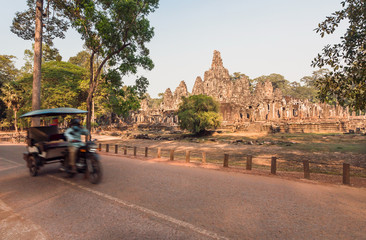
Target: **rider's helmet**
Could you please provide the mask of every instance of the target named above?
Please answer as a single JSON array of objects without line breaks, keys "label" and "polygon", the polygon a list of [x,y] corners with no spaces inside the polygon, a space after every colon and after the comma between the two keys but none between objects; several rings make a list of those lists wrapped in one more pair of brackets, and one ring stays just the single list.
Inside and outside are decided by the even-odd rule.
[{"label": "rider's helmet", "polygon": [[72,119],[70,123],[71,126],[80,126],[81,124],[81,123],[80,119]]}]

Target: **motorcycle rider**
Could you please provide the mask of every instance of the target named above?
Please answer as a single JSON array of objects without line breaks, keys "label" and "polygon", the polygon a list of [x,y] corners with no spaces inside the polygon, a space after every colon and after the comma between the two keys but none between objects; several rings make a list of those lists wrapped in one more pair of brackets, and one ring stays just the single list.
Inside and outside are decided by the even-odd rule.
[{"label": "motorcycle rider", "polygon": [[81,126],[81,122],[80,119],[72,119],[70,123],[70,127],[66,130],[64,134],[66,138],[69,143],[68,150],[69,148],[69,166],[71,166],[71,173],[76,173],[76,166],[75,164],[77,156],[78,150],[80,147],[84,145],[84,144],[81,140],[81,135],[89,135],[89,131]]}]

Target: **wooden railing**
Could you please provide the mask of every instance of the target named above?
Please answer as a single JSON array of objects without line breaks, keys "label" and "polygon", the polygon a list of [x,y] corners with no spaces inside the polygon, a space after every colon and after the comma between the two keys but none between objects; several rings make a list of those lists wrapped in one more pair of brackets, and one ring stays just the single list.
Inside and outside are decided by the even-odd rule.
[{"label": "wooden railing", "polygon": [[[195,162],[206,164],[207,162],[219,164],[226,168],[230,167],[230,153],[223,153],[222,157],[221,164],[219,159],[208,159],[206,151],[196,150],[189,149],[191,150],[164,149],[160,147],[155,148],[131,146],[115,144],[105,144],[99,143],[98,150],[102,152],[106,152],[134,157],[140,157],[165,158],[171,161],[178,160],[185,160],[186,163]],[[342,177],[342,184],[350,184],[351,169],[351,165],[347,163],[342,163],[343,167]],[[302,162],[302,167],[305,179],[311,179],[311,164],[318,165],[321,163],[304,160]],[[273,156],[267,159],[270,164],[270,174],[275,175],[277,174],[278,166],[278,156]],[[251,171],[253,168],[253,161],[254,157],[251,155],[242,155],[241,162],[245,162],[244,166],[246,170]],[[366,176],[366,169],[362,169],[364,170]],[[333,167],[336,164],[332,164]]]},{"label": "wooden railing", "polygon": [[[172,161],[177,160],[177,156],[182,158],[179,158],[187,163],[194,162],[199,162],[205,165],[207,162],[219,164],[221,160],[217,159],[209,159],[212,161],[208,161],[207,152],[199,150],[181,150],[177,151],[176,149],[163,149],[160,147],[155,148],[131,146],[115,144],[105,144],[99,143],[98,151],[109,152],[116,154],[130,155],[135,157],[139,156],[147,158],[147,157],[166,158]],[[25,142],[26,136],[21,134],[0,134],[0,142],[20,143]],[[342,176],[342,184],[350,184],[351,172],[351,165],[348,163],[342,163],[343,167]],[[303,160],[302,165],[305,179],[311,179],[311,164],[315,165],[320,163]],[[251,171],[253,167],[253,155],[241,155],[242,162],[245,161],[245,170]],[[267,160],[270,161],[270,172],[273,176],[277,174],[277,166],[278,168],[277,156],[273,156]],[[225,168],[229,168],[230,164],[230,154],[224,152],[221,165]],[[155,156],[152,152],[156,152]]]}]

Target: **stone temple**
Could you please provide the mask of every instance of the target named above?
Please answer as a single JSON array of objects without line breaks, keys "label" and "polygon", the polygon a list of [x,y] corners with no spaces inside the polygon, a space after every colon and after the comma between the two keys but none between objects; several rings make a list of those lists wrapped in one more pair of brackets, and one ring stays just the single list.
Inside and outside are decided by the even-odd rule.
[{"label": "stone temple", "polygon": [[303,101],[283,95],[280,89],[274,89],[271,82],[258,83],[252,93],[250,90],[249,80],[245,77],[236,80],[232,80],[227,69],[224,67],[220,52],[215,50],[213,56],[211,68],[205,72],[203,80],[199,75],[196,79],[191,93],[190,94],[184,81],[182,81],[173,93],[170,88],[166,89],[163,97],[163,101],[159,107],[154,109],[149,108],[148,100],[143,100],[140,110],[135,112],[131,113],[130,122],[137,124],[142,124],[168,126],[177,126],[178,119],[175,113],[179,107],[182,97],[201,94],[211,96],[220,103],[220,110],[223,118],[222,127],[238,131],[298,132],[347,132],[351,129],[359,129],[365,127],[365,116],[358,116],[354,113],[350,114],[349,109],[338,106],[332,106],[325,103],[314,103],[307,101]]}]

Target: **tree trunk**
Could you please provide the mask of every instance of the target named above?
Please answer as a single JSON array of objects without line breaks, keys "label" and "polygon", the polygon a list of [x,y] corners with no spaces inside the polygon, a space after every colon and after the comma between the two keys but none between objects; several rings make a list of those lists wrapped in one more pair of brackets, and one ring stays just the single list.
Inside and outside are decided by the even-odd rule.
[{"label": "tree trunk", "polygon": [[17,133],[18,133],[17,120],[17,110],[14,110],[14,114],[15,120],[14,121],[14,125],[16,132]]},{"label": "tree trunk", "polygon": [[[40,97],[41,93],[41,71],[42,49],[42,31],[43,23],[42,25],[43,4],[43,0],[37,0],[36,5],[35,39],[34,50],[34,57],[33,80],[32,103],[32,110],[38,110],[40,109],[41,101]],[[38,117],[36,118],[32,118],[32,126],[39,126],[40,124],[40,118]]]},{"label": "tree trunk", "polygon": [[[91,122],[95,127],[94,122],[95,124],[95,101],[93,97],[92,104],[92,113]],[[93,129],[94,129],[93,125],[92,128]]]},{"label": "tree trunk", "polygon": [[89,95],[87,99],[87,108],[88,114],[87,112],[86,126],[90,133],[88,137],[88,140],[92,139],[91,138],[91,118],[92,106],[93,96],[92,98],[93,93],[89,93]]},{"label": "tree trunk", "polygon": [[90,133],[88,137],[88,140],[91,140],[91,123],[93,103],[94,86],[94,68],[93,70],[94,58],[95,52],[92,52],[92,53],[89,60],[90,68],[90,73],[89,88],[88,95],[86,103],[87,103],[87,108],[88,114],[87,112],[86,126]]}]

